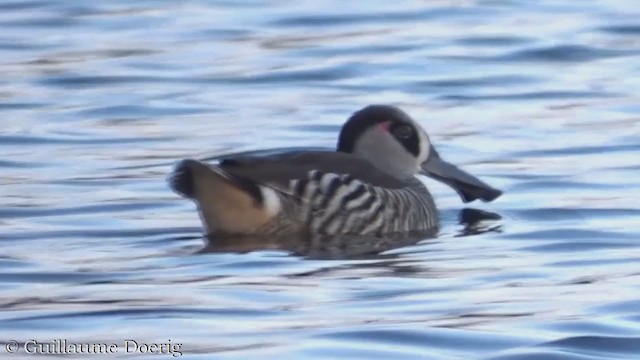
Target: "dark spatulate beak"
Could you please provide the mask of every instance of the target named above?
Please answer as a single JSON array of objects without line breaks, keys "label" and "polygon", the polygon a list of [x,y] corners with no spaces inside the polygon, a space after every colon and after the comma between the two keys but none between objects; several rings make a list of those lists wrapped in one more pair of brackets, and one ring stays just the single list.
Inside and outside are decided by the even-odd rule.
[{"label": "dark spatulate beak", "polygon": [[422,173],[446,184],[455,190],[460,196],[465,203],[480,199],[486,202],[493,201],[503,193],[500,190],[493,188],[476,177],[462,170],[456,166],[443,160],[433,147],[429,157],[422,165]]}]

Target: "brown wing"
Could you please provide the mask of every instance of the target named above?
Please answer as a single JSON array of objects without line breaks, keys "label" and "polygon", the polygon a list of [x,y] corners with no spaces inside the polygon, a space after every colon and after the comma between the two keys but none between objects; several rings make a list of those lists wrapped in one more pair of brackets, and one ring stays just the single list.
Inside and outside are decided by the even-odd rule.
[{"label": "brown wing", "polygon": [[360,157],[346,153],[331,151],[290,151],[278,154],[270,154],[266,156],[231,156],[220,159],[219,167],[224,171],[234,176],[254,181],[255,183],[271,184],[286,188],[291,180],[307,178],[309,173],[314,170],[323,173],[350,174],[353,178],[372,185],[390,188],[404,187],[407,183],[380,170],[368,161]]}]

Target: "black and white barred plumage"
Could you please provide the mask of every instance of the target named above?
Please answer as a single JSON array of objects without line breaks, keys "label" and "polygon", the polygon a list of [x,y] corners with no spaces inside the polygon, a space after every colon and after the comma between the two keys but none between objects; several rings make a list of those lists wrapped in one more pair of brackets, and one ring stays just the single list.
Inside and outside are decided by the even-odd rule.
[{"label": "black and white barred plumage", "polygon": [[282,201],[285,205],[280,216],[280,221],[306,223],[309,231],[313,233],[334,235],[339,234],[378,235],[389,233],[427,230],[437,226],[438,216],[434,201],[424,185],[418,180],[413,181],[407,187],[390,189],[365,183],[348,174],[323,173],[318,171],[311,171],[306,178],[291,180],[288,191],[282,192]]}]

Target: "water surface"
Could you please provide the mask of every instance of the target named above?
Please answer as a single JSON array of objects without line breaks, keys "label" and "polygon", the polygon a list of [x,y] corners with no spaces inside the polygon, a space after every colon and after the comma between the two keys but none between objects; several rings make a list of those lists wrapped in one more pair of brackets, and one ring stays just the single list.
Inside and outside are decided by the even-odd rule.
[{"label": "water surface", "polygon": [[[169,2],[157,0],[109,1],[24,0],[0,2],[0,114],[0,339],[119,343],[123,340],[182,343],[183,358],[436,359],[535,360],[637,359],[640,353],[640,162],[640,10],[631,0],[575,1],[464,0],[371,2],[262,0]],[[365,255],[311,253],[298,245],[208,247],[193,204],[170,192],[164,180],[176,160],[187,157],[205,158],[228,152],[292,146],[333,146],[341,124],[350,113],[369,103],[390,103],[401,106],[427,128],[441,155],[506,192],[496,203],[470,205],[501,217],[470,226],[458,221],[464,207],[452,190],[429,181],[441,211],[442,227],[437,237],[379,248]],[[121,358],[159,358],[152,355],[122,353]]]}]

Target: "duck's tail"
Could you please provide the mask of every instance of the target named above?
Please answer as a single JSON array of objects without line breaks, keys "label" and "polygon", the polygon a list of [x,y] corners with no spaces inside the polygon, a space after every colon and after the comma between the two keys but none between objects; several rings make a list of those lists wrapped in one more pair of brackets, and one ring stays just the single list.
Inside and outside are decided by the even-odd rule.
[{"label": "duck's tail", "polygon": [[280,198],[274,189],[258,184],[252,180],[231,175],[219,167],[214,165],[210,166],[196,160],[182,160],[176,167],[169,179],[170,187],[177,193],[187,198],[194,200],[198,206],[201,218],[209,234],[215,233],[234,234],[253,234],[274,219],[280,210]]}]

